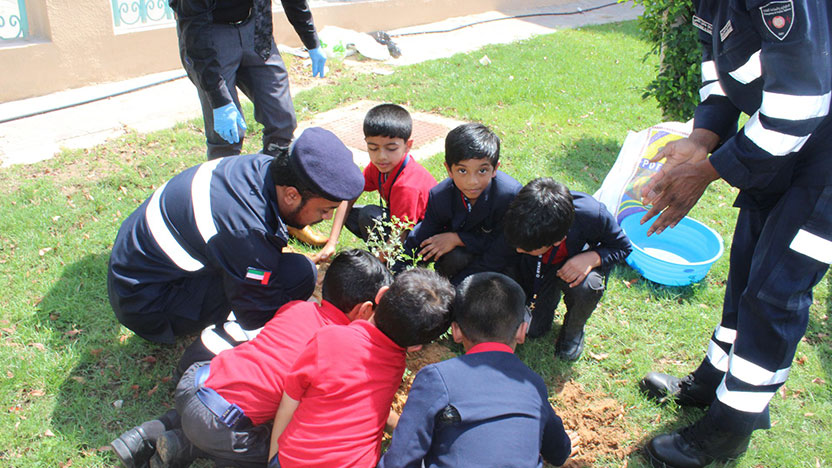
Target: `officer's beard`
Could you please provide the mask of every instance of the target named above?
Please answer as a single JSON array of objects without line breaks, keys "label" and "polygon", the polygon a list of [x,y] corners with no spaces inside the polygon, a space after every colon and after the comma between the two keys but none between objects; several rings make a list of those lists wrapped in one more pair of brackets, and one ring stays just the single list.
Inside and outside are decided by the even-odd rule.
[{"label": "officer's beard", "polygon": [[301,201],[299,205],[291,212],[282,217],[285,223],[289,226],[297,229],[301,229],[305,228],[308,224],[301,224],[298,219],[301,211],[309,199],[305,197],[301,197]]}]

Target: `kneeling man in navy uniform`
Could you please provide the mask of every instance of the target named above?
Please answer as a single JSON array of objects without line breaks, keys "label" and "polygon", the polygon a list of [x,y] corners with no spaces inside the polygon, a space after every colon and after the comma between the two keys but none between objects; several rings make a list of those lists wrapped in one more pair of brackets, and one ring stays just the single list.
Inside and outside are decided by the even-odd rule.
[{"label": "kneeling man in navy uniform", "polygon": [[287,243],[287,226],[302,228],[329,218],[341,201],[356,199],[363,191],[364,180],[348,149],[333,133],[320,128],[309,128],[293,143],[288,154],[276,158],[262,154],[216,159],[185,170],[164,184],[123,222],[115,241],[108,268],[108,291],[111,304],[118,320],[138,335],[150,341],[172,343],[175,336],[197,332],[209,324],[224,322],[231,312],[245,329],[261,328],[281,305],[292,300],[307,299],[315,289],[316,267],[304,255],[282,252]]}]

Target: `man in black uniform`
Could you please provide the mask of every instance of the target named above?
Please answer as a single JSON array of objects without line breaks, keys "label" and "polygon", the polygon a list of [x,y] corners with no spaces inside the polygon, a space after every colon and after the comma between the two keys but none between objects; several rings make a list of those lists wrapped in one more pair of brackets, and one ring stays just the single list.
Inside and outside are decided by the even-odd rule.
[{"label": "man in black uniform", "polygon": [[[806,331],[813,287],[821,280],[832,261],[832,119],[829,112],[832,93],[832,10],[827,0],[785,0],[777,1],[699,0],[693,20],[703,46],[701,104],[697,107],[691,137],[667,145],[654,159],[668,158],[666,164],[643,191],[644,203],[653,203],[643,222],[662,212],[648,232],[658,234],[677,223],[696,203],[709,183],[720,178],[741,190],[735,204],[740,210],[733,239],[722,319],[712,335],[705,358],[696,371],[682,379],[659,373],[649,373],[640,385],[651,397],[674,397],[680,404],[709,407],[704,417],[688,428],[653,438],[646,446],[647,457],[655,467],[701,467],[714,461],[735,458],[745,452],[753,430],[769,428],[769,401],[787,378],[798,343]],[[741,112],[752,117],[738,133],[736,123]]]},{"label": "man in black uniform", "polygon": [[288,154],[276,157],[260,154],[218,159],[187,169],[164,184],[123,222],[115,241],[109,263],[108,288],[110,301],[118,321],[146,340],[172,344],[176,336],[195,332],[210,324],[224,322],[231,311],[244,329],[261,328],[282,304],[297,299],[307,299],[315,288],[316,268],[304,255],[281,252],[287,243],[286,225],[300,228],[329,218],[341,201],[355,199],[362,193],[364,182],[361,170],[354,164],[351,153],[335,135],[321,128],[309,128],[294,142]]},{"label": "man in black uniform", "polygon": [[[296,125],[294,109],[289,89],[288,74],[273,39],[271,0],[170,0],[170,6],[176,14],[181,59],[190,79],[196,85],[203,112],[208,159],[240,154],[246,126],[241,111],[237,88],[243,91],[254,103],[255,119],[263,125],[263,153],[275,155],[291,143]],[[309,53],[312,61],[313,75],[323,77],[325,57],[320,48],[311,13],[306,0],[282,0],[284,11]]]}]

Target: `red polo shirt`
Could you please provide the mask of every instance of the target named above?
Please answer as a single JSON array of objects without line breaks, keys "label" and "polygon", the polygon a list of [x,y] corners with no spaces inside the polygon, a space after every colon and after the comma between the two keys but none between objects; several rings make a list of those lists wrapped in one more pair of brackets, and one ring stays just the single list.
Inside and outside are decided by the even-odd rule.
[{"label": "red polo shirt", "polygon": [[222,352],[211,360],[209,376],[204,385],[213,389],[231,403],[237,404],[256,426],[273,420],[283,394],[285,377],[298,356],[316,332],[326,325],[349,325],[349,320],[344,313],[327,301],[322,301],[322,305],[305,301],[293,301],[284,305],[253,340]]},{"label": "red polo shirt", "polygon": [[[365,184],[364,191],[370,192],[379,190],[379,175],[381,175],[381,197],[390,209],[390,214],[401,220],[407,219],[415,224],[423,219],[428,199],[429,192],[437,183],[434,177],[420,164],[408,153],[398,165],[385,175],[380,173],[373,164],[369,164],[364,171]],[[406,159],[410,159],[400,174],[399,170]]]},{"label": "red polo shirt", "polygon": [[465,354],[473,354],[483,352],[503,352],[514,353],[513,349],[510,346],[503,343],[495,342],[485,342],[474,345]]},{"label": "red polo shirt", "polygon": [[279,460],[282,468],[305,467],[375,467],[380,457],[381,439],[395,393],[400,385],[405,366],[405,350],[396,344],[369,322],[358,319],[346,327],[324,327],[315,336],[298,358],[285,381],[285,394],[300,402],[291,420],[279,439]]}]

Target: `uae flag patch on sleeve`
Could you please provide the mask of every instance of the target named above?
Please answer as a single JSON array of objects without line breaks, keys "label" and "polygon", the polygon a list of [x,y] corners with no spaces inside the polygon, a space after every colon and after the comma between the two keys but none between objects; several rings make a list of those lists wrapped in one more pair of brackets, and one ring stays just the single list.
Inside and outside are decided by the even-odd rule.
[{"label": "uae flag patch on sleeve", "polygon": [[794,9],[792,0],[784,1],[772,1],[760,7],[760,11],[762,16],[763,21],[768,31],[780,41],[784,40],[789,33],[792,27],[794,18]]},{"label": "uae flag patch on sleeve", "polygon": [[252,267],[248,267],[247,272],[245,278],[254,280],[259,282],[264,285],[268,284],[271,273],[270,271],[258,269]]}]

